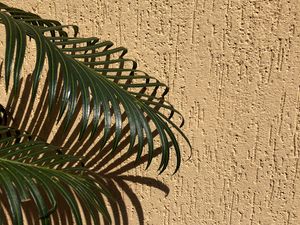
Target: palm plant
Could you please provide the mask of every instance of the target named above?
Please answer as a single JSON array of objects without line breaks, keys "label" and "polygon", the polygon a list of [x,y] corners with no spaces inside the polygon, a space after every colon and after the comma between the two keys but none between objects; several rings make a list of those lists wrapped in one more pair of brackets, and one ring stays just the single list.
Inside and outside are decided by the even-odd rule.
[{"label": "palm plant", "polygon": [[[109,41],[101,41],[95,37],[85,38],[78,37],[78,27],[74,25],[64,25],[54,20],[43,19],[37,15],[0,3],[0,22],[5,26],[6,44],[3,68],[5,77],[0,77],[4,81],[6,93],[11,92],[15,96],[19,96],[22,77],[21,73],[26,55],[28,40],[34,40],[36,53],[36,58],[31,77],[31,102],[37,101],[37,94],[44,68],[46,68],[46,80],[48,117],[53,117],[58,121],[63,121],[63,133],[73,132],[78,136],[78,140],[100,138],[97,154],[102,154],[103,148],[109,148],[113,154],[118,150],[128,130],[127,151],[131,154],[136,153],[136,161],[142,161],[144,147],[148,147],[146,169],[158,154],[155,150],[155,140],[158,139],[161,158],[159,169],[160,173],[164,171],[168,165],[171,152],[174,151],[176,156],[176,164],[175,173],[180,167],[180,147],[174,132],[178,133],[190,144],[187,138],[181,129],[183,119],[180,113],[170,104],[164,98],[168,91],[168,87],[156,79],[137,69],[137,63],[124,57],[127,51],[124,47],[112,48],[113,44]],[[54,142],[48,144],[42,137],[38,137],[28,131],[20,130],[18,124],[9,125],[9,113],[7,108],[0,104],[0,189],[5,202],[0,204],[0,224],[4,224],[8,215],[13,224],[23,224],[24,216],[22,211],[24,202],[31,201],[40,215],[38,219],[43,224],[50,224],[54,221],[51,218],[58,206],[58,201],[63,200],[69,209],[76,224],[83,224],[83,213],[85,219],[89,218],[95,224],[100,223],[99,216],[107,222],[111,221],[105,199],[113,195],[99,178],[100,174],[92,166],[85,164],[85,155],[72,154],[65,146],[56,146]],[[71,130],[70,126],[77,117],[76,110],[79,106],[82,113],[79,130]],[[181,120],[181,124],[175,123],[173,119],[176,114]],[[53,116],[56,109],[57,117]],[[125,67],[130,64],[130,68]]]}]

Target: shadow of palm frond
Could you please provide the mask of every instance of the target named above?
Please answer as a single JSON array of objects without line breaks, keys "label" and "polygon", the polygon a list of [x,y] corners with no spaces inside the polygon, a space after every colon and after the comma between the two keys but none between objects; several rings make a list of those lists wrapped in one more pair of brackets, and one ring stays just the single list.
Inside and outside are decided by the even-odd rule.
[{"label": "shadow of palm frond", "polygon": [[[130,183],[143,185],[158,189],[168,195],[169,189],[167,185],[157,179],[135,175],[128,175],[132,169],[144,164],[148,161],[148,154],[144,154],[138,161],[128,159],[133,157],[137,152],[137,144],[130,153],[126,149],[130,141],[128,124],[123,127],[122,134],[123,138],[115,151],[111,151],[112,146],[114,129],[112,128],[111,132],[112,140],[102,148],[102,140],[100,137],[95,143],[95,139],[90,137],[92,126],[93,125],[89,124],[86,135],[79,141],[78,136],[81,126],[80,122],[73,121],[66,130],[63,123],[57,124],[60,102],[58,101],[51,112],[52,113],[48,113],[48,96],[46,83],[42,88],[39,99],[34,102],[30,101],[32,80],[30,74],[26,78],[21,80],[23,89],[18,96],[10,92],[7,104],[5,108],[8,115],[8,124],[21,130],[25,130],[31,134],[62,148],[67,153],[82,157],[86,167],[97,174],[95,177],[100,184],[111,193],[112,198],[106,199],[110,206],[113,220],[115,224],[129,224],[128,212],[127,211],[130,203],[134,208],[140,224],[144,224],[144,212],[141,201],[138,196],[131,187]],[[54,224],[66,225],[73,224],[71,212],[68,208],[66,203],[61,200],[58,204],[58,210],[53,214],[51,218]],[[36,224],[36,218],[38,218],[38,213],[33,209],[32,202],[29,201],[24,203],[24,213],[30,225]],[[104,125],[102,121],[97,132],[94,137],[99,137]],[[156,148],[153,153],[153,157],[157,157],[161,152],[161,148]],[[75,115],[80,116],[80,105],[81,104],[77,104]],[[155,129],[152,133],[153,137],[157,136],[158,132]],[[85,223],[89,224],[90,219],[87,215]],[[123,195],[126,195],[130,202],[124,200]],[[63,83],[59,81],[59,89]],[[123,115],[124,123],[127,115]],[[146,144],[146,138],[143,143]],[[67,133],[69,135],[66,140]]]}]

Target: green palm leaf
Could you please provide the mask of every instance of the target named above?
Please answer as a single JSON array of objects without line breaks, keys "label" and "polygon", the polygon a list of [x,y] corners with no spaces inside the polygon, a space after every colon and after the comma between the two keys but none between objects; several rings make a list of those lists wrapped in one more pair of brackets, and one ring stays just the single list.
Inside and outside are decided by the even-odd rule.
[{"label": "green palm leaf", "polygon": [[[43,225],[50,224],[50,215],[57,209],[57,198],[63,198],[70,208],[77,224],[82,224],[82,217],[80,212],[79,201],[88,209],[85,212],[91,217],[94,222],[98,220],[99,213],[110,222],[110,218],[102,198],[103,194],[107,195],[107,192],[101,188],[94,178],[90,175],[86,169],[78,164],[79,158],[62,154],[57,147],[38,140],[34,140],[29,134],[15,130],[6,126],[0,126],[0,188],[5,192],[13,224],[19,225],[23,224],[24,220],[22,213],[22,202],[32,199],[38,211],[41,221]],[[3,214],[3,206],[0,204],[0,214]]]},{"label": "green palm leaf", "polygon": [[[0,4],[0,22],[5,25],[6,32],[5,75],[5,83],[8,91],[10,85],[9,80],[13,77],[13,89],[17,94],[19,87],[20,73],[24,59],[27,37],[36,40],[36,63],[33,73],[32,99],[35,98],[42,70],[47,56],[49,66],[47,76],[49,88],[49,113],[56,99],[57,92],[58,74],[62,74],[63,84],[59,118],[66,117],[66,128],[74,118],[74,112],[80,95],[82,102],[82,114],[80,138],[85,134],[89,119],[92,115],[93,128],[91,135],[95,133],[99,126],[101,115],[104,115],[103,147],[107,142],[112,132],[115,134],[114,139],[113,150],[116,149],[122,137],[121,132],[125,124],[121,114],[125,114],[130,127],[130,135],[129,152],[133,149],[136,141],[138,145],[137,160],[142,154],[145,139],[148,146],[148,167],[152,161],[154,147],[151,127],[149,121],[154,125],[158,132],[162,149],[162,159],[159,168],[161,172],[165,170],[169,161],[171,143],[174,147],[177,158],[176,172],[180,165],[180,147],[171,126],[189,143],[187,138],[178,126],[171,119],[174,114],[180,114],[172,105],[165,101],[164,97],[168,91],[166,85],[145,73],[136,69],[137,65],[134,61],[124,58],[127,51],[124,47],[112,48],[113,44],[109,41],[100,42],[98,38],[77,38],[78,28],[72,25],[62,25],[56,21],[43,19],[36,15]],[[73,35],[70,35],[63,29],[67,27],[73,29]],[[133,65],[127,70],[124,65],[129,63]],[[169,115],[164,114],[160,109],[167,111]],[[158,92],[162,92],[162,96],[157,96]],[[117,59],[112,57],[118,55]]]}]

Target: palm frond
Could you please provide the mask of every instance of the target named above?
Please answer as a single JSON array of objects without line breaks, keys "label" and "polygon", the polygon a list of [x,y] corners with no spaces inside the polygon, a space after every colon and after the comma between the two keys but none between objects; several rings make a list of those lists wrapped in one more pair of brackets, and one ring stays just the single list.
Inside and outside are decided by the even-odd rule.
[{"label": "palm frond", "polygon": [[[99,215],[103,215],[106,220],[111,221],[102,197],[103,194],[107,196],[107,191],[103,189],[80,163],[79,158],[62,154],[58,147],[54,146],[33,138],[30,134],[13,129],[6,126],[0,126],[0,190],[5,192],[13,224],[18,225],[22,225],[24,221],[22,210],[22,202],[32,200],[37,208],[42,225],[51,224],[51,214],[57,209],[57,199],[63,199],[70,208],[75,220],[76,224],[82,224],[82,217],[79,206],[80,202],[86,208],[85,212],[91,217],[93,221],[98,221]],[[3,213],[2,205],[0,205],[0,214]]]},{"label": "palm frond", "polygon": [[[32,98],[35,98],[42,70],[45,64],[46,56],[49,66],[47,76],[49,88],[49,106],[50,112],[54,103],[57,91],[58,74],[62,74],[63,84],[60,111],[60,118],[65,115],[67,127],[74,118],[74,111],[80,95],[82,100],[82,114],[80,138],[84,135],[91,115],[93,124],[92,135],[97,131],[101,115],[104,115],[103,147],[107,142],[111,132],[114,132],[114,141],[112,149],[116,149],[122,137],[121,132],[124,125],[122,114],[126,114],[130,129],[130,135],[129,152],[133,149],[136,141],[138,145],[137,160],[142,155],[145,139],[147,140],[148,150],[148,161],[147,168],[150,164],[153,156],[154,143],[149,120],[154,125],[158,132],[162,149],[162,159],[159,168],[160,172],[164,171],[169,163],[169,159],[171,143],[174,147],[177,160],[176,172],[180,165],[180,147],[172,129],[174,129],[190,144],[187,138],[180,128],[182,124],[178,125],[170,119],[175,114],[181,115],[172,105],[165,101],[164,97],[168,91],[168,87],[154,78],[143,72],[138,70],[135,62],[129,59],[123,58],[127,51],[124,47],[112,48],[113,44],[109,41],[100,42],[98,38],[83,38],[77,37],[79,27],[72,25],[63,25],[56,21],[43,19],[36,15],[0,4],[0,22],[4,24],[6,29],[6,47],[4,71],[6,88],[9,89],[10,85],[9,80],[13,77],[13,89],[17,94],[19,87],[20,73],[24,59],[27,37],[36,40],[36,63],[33,73]],[[67,26],[74,31],[72,37],[64,30]],[[128,69],[124,68],[124,63],[132,63],[132,68]],[[158,109],[165,109],[170,115],[167,115]],[[114,54],[120,55],[117,59],[111,59]],[[162,92],[162,96],[157,97],[158,91]],[[115,127],[112,131],[113,123]]]}]

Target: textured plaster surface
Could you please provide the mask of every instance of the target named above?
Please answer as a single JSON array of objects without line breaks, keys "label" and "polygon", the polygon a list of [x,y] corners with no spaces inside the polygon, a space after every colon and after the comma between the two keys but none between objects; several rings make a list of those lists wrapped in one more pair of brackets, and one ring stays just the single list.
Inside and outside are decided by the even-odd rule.
[{"label": "textured plaster surface", "polygon": [[[7,0],[3,3],[36,13],[45,18],[55,19],[67,24],[78,24],[82,36],[97,36],[103,39],[112,41],[118,46],[128,47],[130,58],[137,60],[141,69],[156,77],[170,86],[169,100],[181,111],[186,119],[184,130],[191,141],[193,148],[192,158],[188,161],[189,151],[187,145],[182,141],[184,163],[179,172],[171,177],[172,168],[158,177],[155,164],[147,171],[140,167],[128,173],[147,176],[160,180],[171,189],[167,197],[161,190],[142,184],[127,183],[140,201],[144,214],[144,224],[159,225],[204,224],[267,225],[271,224],[294,225],[300,224],[300,182],[299,178],[300,134],[300,2],[283,0],[264,1],[260,0],[228,0],[224,1],[214,0],[134,0],[110,1],[106,0],[26,1]],[[122,194],[127,205],[129,224],[139,224],[136,210],[126,195]]]}]

